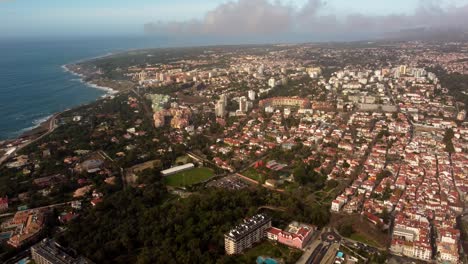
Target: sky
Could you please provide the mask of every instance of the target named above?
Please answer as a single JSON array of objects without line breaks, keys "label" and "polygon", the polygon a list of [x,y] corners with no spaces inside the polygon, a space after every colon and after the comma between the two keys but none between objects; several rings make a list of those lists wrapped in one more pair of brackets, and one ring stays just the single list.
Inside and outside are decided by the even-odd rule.
[{"label": "sky", "polygon": [[285,37],[295,35],[330,37],[349,36],[364,37],[383,32],[426,26],[433,27],[466,27],[463,22],[468,14],[468,0],[230,0],[131,0],[0,0],[0,36],[5,37],[89,36],[115,36],[152,34],[157,35],[186,35],[234,36],[243,37],[254,36]]}]

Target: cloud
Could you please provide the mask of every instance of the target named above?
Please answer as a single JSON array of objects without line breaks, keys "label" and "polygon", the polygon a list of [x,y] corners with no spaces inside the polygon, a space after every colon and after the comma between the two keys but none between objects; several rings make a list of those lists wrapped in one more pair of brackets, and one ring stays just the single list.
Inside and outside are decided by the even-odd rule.
[{"label": "cloud", "polygon": [[232,35],[275,34],[289,31],[292,26],[294,16],[294,12],[293,8],[282,4],[278,2],[272,3],[266,0],[239,0],[239,1],[225,3],[206,13],[203,20],[193,20],[182,22],[165,22],[149,23],[145,25],[145,32],[159,32],[180,34],[183,33],[217,35]]},{"label": "cloud", "polygon": [[297,8],[290,4],[283,4],[277,0],[273,2],[266,0],[237,0],[237,1],[225,3],[206,13],[203,19],[178,22],[152,22],[145,24],[144,29],[147,33],[187,35],[238,36],[261,36],[302,35],[313,36],[317,34],[331,36],[342,36],[359,35],[376,36],[385,32],[392,32],[419,27],[439,28],[468,28],[468,25],[463,22],[468,15],[468,3],[458,6],[451,4],[447,5],[447,1],[425,0],[420,0],[419,5],[411,14],[392,14],[379,16],[359,13],[352,13],[338,16],[327,10],[328,3],[324,0],[309,0],[304,6]]}]

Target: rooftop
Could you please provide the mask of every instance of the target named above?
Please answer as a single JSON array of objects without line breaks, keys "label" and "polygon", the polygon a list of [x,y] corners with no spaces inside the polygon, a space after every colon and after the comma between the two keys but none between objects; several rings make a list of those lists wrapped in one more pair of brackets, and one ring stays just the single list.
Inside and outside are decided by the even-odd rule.
[{"label": "rooftop", "polygon": [[244,219],[243,223],[242,223],[238,225],[227,233],[226,236],[236,240],[240,239],[254,230],[270,221],[271,221],[271,217],[268,216],[264,214],[258,214],[248,219]]},{"label": "rooftop", "polygon": [[93,262],[89,261],[82,257],[73,257],[68,254],[64,248],[63,248],[53,240],[48,239],[44,239],[44,240],[37,244],[32,246],[31,250],[42,257],[46,259],[49,263],[60,264],[89,264]]}]

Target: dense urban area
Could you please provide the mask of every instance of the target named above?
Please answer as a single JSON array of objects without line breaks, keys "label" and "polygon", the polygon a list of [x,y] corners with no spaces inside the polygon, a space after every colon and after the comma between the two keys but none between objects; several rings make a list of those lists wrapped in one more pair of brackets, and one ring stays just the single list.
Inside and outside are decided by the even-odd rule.
[{"label": "dense urban area", "polygon": [[96,102],[56,114],[40,127],[16,139],[0,142],[0,263],[123,263],[259,263],[467,263],[468,219],[465,208],[468,199],[468,124],[465,119],[468,106],[468,42],[418,42],[405,42],[237,46],[137,50],[68,65],[67,69],[91,83],[116,90]]}]

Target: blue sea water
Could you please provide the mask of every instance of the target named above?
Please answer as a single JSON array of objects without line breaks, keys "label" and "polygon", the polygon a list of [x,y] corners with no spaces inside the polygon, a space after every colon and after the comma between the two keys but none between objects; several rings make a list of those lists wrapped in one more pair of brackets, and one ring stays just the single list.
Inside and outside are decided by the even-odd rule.
[{"label": "blue sea water", "polygon": [[63,70],[62,65],[89,58],[130,49],[158,47],[162,45],[168,46],[161,39],[137,37],[131,38],[107,38],[30,40],[32,39],[0,39],[0,140],[15,137],[27,130],[33,128],[53,114],[100,98],[106,92],[83,84],[78,77]]},{"label": "blue sea water", "polygon": [[137,36],[131,37],[97,37],[89,38],[81,37],[62,39],[4,39],[0,38],[0,141],[18,136],[24,132],[35,127],[55,113],[93,101],[104,95],[105,91],[88,86],[80,81],[78,77],[64,70],[61,66],[81,60],[132,49],[167,47],[237,44],[246,44],[275,43],[274,39],[253,38],[248,40],[242,40],[235,37],[229,37],[217,38],[200,36],[195,38],[186,36],[172,37]]}]

